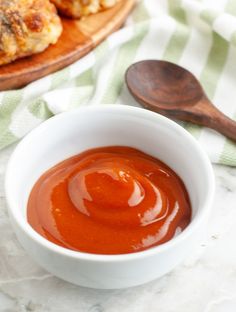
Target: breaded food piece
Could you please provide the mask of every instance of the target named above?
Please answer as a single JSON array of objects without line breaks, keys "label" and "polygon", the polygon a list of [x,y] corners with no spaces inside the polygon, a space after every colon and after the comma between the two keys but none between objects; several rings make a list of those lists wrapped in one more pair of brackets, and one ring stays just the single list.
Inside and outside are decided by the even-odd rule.
[{"label": "breaded food piece", "polygon": [[47,0],[0,0],[0,65],[9,63],[17,59],[43,51],[51,44],[55,44],[57,41],[62,31],[62,27],[60,19],[57,14],[55,6]]},{"label": "breaded food piece", "polygon": [[96,13],[104,9],[114,6],[117,2],[117,0],[51,0],[56,6],[60,12],[61,13],[66,16],[74,18],[79,18],[87,15]]}]

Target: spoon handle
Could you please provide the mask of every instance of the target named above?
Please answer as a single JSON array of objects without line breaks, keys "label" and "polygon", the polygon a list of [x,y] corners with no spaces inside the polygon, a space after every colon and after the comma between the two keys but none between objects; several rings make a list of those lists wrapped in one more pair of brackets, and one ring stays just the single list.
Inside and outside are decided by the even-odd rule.
[{"label": "spoon handle", "polygon": [[203,98],[197,106],[196,112],[199,117],[201,116],[202,118],[201,123],[207,127],[208,127],[217,131],[234,141],[236,141],[236,122],[225,115],[212,104],[207,98]]}]

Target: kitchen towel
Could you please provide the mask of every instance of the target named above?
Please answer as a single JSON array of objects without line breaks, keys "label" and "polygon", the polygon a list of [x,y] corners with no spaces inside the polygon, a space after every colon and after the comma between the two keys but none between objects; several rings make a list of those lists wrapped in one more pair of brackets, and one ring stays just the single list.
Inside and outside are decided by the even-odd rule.
[{"label": "kitchen towel", "polygon": [[[53,115],[78,108],[85,105],[112,105],[117,104],[138,106],[137,102],[131,97],[124,82],[124,74],[129,65],[137,61],[145,59],[161,59],[171,61],[188,69],[199,79],[208,96],[219,109],[232,118],[236,118],[236,0],[145,0],[139,1],[135,9],[126,22],[125,27],[113,34],[92,52],[82,59],[62,70],[32,83],[24,88],[0,93],[0,149],[19,140],[32,129]],[[212,130],[187,123],[179,123],[195,137],[206,151],[213,163],[236,166],[236,144]]]}]

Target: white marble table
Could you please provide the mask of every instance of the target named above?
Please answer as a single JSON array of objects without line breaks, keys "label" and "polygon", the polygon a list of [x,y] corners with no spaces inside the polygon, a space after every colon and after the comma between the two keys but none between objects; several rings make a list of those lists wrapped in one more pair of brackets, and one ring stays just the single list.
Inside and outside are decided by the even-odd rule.
[{"label": "white marble table", "polygon": [[53,311],[58,312],[157,312],[236,312],[236,169],[226,167],[214,166],[217,184],[217,189],[211,219],[209,223],[209,236],[204,244],[180,266],[165,277],[145,285],[125,290],[105,291],[81,288],[63,281],[53,276],[42,269],[32,260],[28,256],[19,244],[12,230],[8,219],[3,187],[4,172],[8,158],[12,151],[12,148],[0,152],[0,312],[24,312],[28,311],[43,312]]}]

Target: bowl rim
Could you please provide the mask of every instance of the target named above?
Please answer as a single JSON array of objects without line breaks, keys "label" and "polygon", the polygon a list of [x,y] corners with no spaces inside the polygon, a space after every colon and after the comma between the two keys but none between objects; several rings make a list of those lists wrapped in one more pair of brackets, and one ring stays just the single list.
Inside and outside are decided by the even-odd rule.
[{"label": "bowl rim", "polygon": [[[31,239],[44,248],[62,256],[82,260],[94,262],[119,262],[136,260],[152,256],[158,253],[161,253],[179,244],[193,233],[198,226],[209,214],[213,200],[215,188],[215,181],[213,169],[209,159],[205,152],[195,138],[183,128],[175,122],[160,114],[137,107],[125,105],[99,105],[93,106],[81,107],[71,111],[54,116],[44,122],[34,129],[19,142],[12,154],[8,162],[5,177],[5,190],[8,212],[12,217],[19,228]],[[198,153],[205,171],[207,178],[208,191],[202,206],[201,212],[197,214],[187,227],[179,235],[160,245],[152,247],[143,251],[125,254],[117,254],[113,255],[105,254],[94,254],[71,250],[55,244],[51,242],[42,236],[33,229],[24,217],[17,218],[17,203],[11,195],[11,176],[12,176],[14,164],[17,163],[17,155],[32,138],[46,128],[55,122],[61,122],[71,116],[76,114],[96,112],[97,111],[104,111],[110,113],[115,113],[119,112],[128,113],[150,121],[161,122],[164,126],[169,127],[176,131],[185,138],[188,142]]]}]

